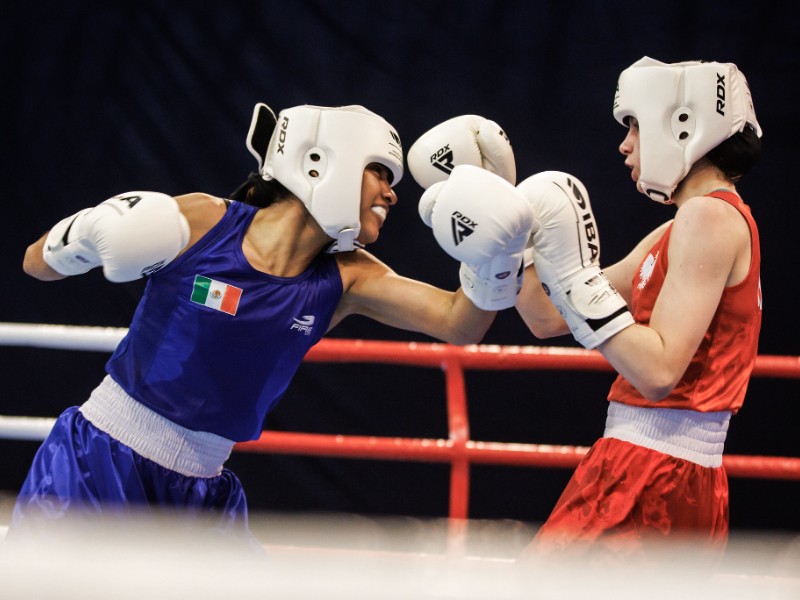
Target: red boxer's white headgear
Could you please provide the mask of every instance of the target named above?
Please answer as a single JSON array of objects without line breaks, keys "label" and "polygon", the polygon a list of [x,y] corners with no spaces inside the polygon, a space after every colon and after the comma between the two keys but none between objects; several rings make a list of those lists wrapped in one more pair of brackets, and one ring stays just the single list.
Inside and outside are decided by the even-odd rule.
[{"label": "red boxer's white headgear", "polygon": [[639,189],[652,199],[664,203],[670,203],[673,192],[695,162],[721,143],[750,125],[761,138],[762,132],[756,118],[750,91],[745,76],[731,63],[690,61],[669,64],[644,56],[620,74],[614,101],[613,114],[617,121],[627,126],[627,117],[634,117],[639,123],[640,164]]},{"label": "red boxer's white headgear", "polygon": [[259,161],[260,173],[265,180],[275,179],[300,199],[327,235],[337,240],[336,251],[347,251],[355,249],[355,240],[360,231],[360,204],[363,171],[369,163],[378,163],[385,166],[391,174],[391,184],[395,185],[401,179],[403,172],[403,154],[400,138],[396,131],[385,119],[361,106],[326,107],[307,105],[298,106],[281,111],[276,119],[273,112],[264,104],[256,104],[247,141],[248,148]]}]

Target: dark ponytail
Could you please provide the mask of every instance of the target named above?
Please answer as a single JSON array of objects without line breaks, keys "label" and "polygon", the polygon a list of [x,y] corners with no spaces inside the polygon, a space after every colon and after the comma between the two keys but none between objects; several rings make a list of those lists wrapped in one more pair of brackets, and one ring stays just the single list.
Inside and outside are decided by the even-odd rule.
[{"label": "dark ponytail", "polygon": [[757,161],[761,152],[761,140],[753,127],[747,125],[743,131],[737,133],[720,144],[705,155],[711,162],[724,173],[726,177],[734,183],[739,181],[751,168]]},{"label": "dark ponytail", "polygon": [[277,200],[292,195],[288,189],[276,180],[266,180],[258,173],[251,173],[246,180],[231,193],[229,197],[231,200],[238,201],[260,208],[264,208],[270,205]]}]

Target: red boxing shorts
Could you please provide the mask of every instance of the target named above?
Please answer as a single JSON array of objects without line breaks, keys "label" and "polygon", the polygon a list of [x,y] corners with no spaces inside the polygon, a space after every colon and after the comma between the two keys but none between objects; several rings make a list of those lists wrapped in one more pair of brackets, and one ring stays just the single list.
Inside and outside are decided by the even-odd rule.
[{"label": "red boxing shorts", "polygon": [[526,551],[528,557],[562,554],[576,556],[605,552],[624,557],[643,553],[648,543],[683,538],[707,547],[713,555],[720,554],[726,545],[729,523],[727,477],[723,467],[705,467],[693,462],[613,438],[602,438],[597,441],[579,464],[547,521],[543,525]]}]

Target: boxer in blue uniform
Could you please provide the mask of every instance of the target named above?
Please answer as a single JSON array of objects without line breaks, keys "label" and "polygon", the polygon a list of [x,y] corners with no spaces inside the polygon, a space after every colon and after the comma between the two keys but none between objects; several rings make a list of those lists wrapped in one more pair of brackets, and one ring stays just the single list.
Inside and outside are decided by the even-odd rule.
[{"label": "boxer in blue uniform", "polygon": [[[181,514],[211,519],[215,530],[247,533],[247,503],[239,480],[224,464],[236,442],[257,439],[266,415],[281,398],[307,351],[347,315],[362,314],[391,326],[421,332],[455,345],[480,342],[498,310],[512,307],[521,285],[521,260],[533,224],[528,202],[513,186],[516,174],[511,146],[496,123],[473,115],[452,120],[424,139],[431,147],[446,147],[457,167],[442,190],[447,175],[431,161],[422,161],[411,171],[426,190],[420,210],[447,252],[461,262],[462,287],[454,293],[400,276],[366,251],[398,200],[392,187],[403,175],[403,152],[398,134],[385,119],[360,106],[335,107],[297,106],[275,114],[264,103],[255,107],[247,143],[260,168],[226,200],[198,192],[175,197],[151,191],[128,191],[62,220],[26,250],[23,267],[27,274],[45,281],[81,274],[100,266],[109,282],[149,279],[127,333],[108,362],[105,377],[84,404],[65,410],[36,456],[15,504],[10,535],[72,514],[121,516],[160,509],[180,509]],[[451,214],[469,215],[474,231],[459,242],[445,241],[451,234]]]}]

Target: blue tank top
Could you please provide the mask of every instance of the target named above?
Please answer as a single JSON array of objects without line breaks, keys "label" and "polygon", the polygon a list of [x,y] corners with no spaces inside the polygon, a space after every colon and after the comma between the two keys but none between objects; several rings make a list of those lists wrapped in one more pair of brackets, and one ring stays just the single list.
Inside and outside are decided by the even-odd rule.
[{"label": "blue tank top", "polygon": [[242,250],[243,238],[258,208],[233,201],[221,221],[183,255],[150,277],[127,333],[108,362],[105,370],[131,397],[166,418],[190,430],[210,432],[237,442],[258,438],[263,428],[265,417],[280,399],[308,350],[319,341],[327,329],[343,292],[341,277],[334,256],[321,253],[305,272],[295,277],[275,277],[256,270],[247,261]]}]

